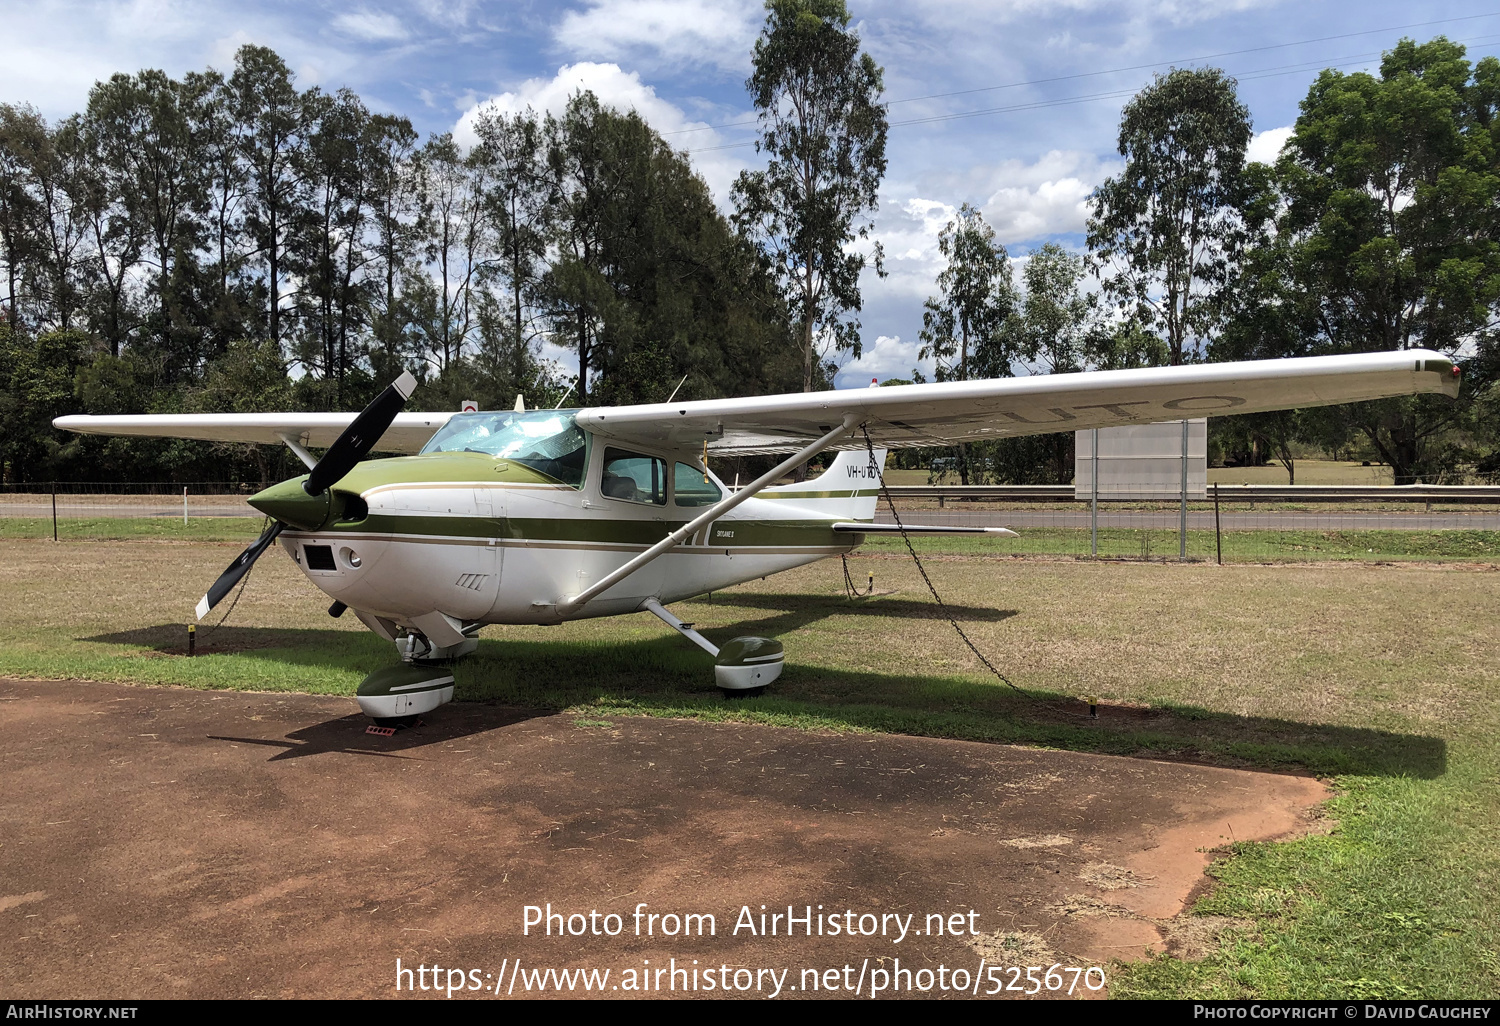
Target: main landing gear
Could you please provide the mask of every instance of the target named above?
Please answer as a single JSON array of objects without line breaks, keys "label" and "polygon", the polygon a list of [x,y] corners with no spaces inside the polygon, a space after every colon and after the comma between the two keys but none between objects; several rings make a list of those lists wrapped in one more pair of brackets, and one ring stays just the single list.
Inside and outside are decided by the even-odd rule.
[{"label": "main landing gear", "polygon": [[[356,697],[362,711],[382,727],[406,727],[415,724],[418,717],[453,699],[455,679],[450,666],[454,660],[475,650],[478,640],[470,636],[452,646],[436,646],[422,633],[408,631],[397,636],[394,640],[403,661],[401,665],[380,669],[366,677],[357,690]],[[477,624],[470,630],[477,631]]]},{"label": "main landing gear", "polygon": [[763,694],[767,686],[779,677],[784,667],[784,652],[782,644],[774,639],[748,636],[735,638],[719,648],[663,607],[657,599],[647,599],[640,608],[655,615],[715,658],[715,679],[725,698],[754,697]]}]

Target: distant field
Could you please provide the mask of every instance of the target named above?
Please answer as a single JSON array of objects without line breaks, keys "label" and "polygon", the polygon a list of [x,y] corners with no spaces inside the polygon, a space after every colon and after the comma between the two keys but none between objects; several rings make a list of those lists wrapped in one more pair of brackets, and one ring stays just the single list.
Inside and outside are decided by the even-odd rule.
[{"label": "distant field", "polygon": [[[727,703],[714,691],[708,660],[647,614],[551,627],[485,627],[478,653],[456,667],[460,698],[574,711],[581,716],[650,715],[751,721],[825,730],[904,733],[1309,772],[1331,777],[1338,795],[1328,806],[1331,832],[1288,844],[1234,844],[1211,870],[1219,882],[1195,909],[1245,923],[1202,962],[1162,958],[1112,971],[1115,995],[1231,997],[1500,997],[1500,657],[1500,572],[1434,566],[1149,564],[997,559],[936,552],[928,570],[971,636],[1027,693],[1019,696],[991,678],[957,641],[906,557],[886,550],[850,558],[850,573],[892,593],[850,603],[834,560],[675,607],[717,641],[748,632],[780,637],[788,650],[788,671],[766,698]],[[38,541],[11,538],[0,549],[0,595],[4,597],[0,674],[350,695],[364,674],[395,661],[391,649],[349,617],[329,619],[323,597],[277,552],[260,561],[227,626],[201,631],[199,658],[182,657],[192,604],[239,546],[191,541]],[[1122,712],[1095,726],[1078,726],[1078,696],[1093,694]]]}]

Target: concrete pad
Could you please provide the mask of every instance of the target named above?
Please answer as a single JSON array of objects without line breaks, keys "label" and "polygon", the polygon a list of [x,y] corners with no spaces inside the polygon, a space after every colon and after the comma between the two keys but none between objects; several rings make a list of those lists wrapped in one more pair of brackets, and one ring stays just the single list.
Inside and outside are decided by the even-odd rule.
[{"label": "concrete pad", "polygon": [[[846,997],[894,969],[963,971],[983,992],[1012,975],[975,977],[981,964],[1106,967],[1191,934],[1173,925],[1217,844],[1304,832],[1325,788],[1304,777],[904,736],[814,733],[758,726],[640,718],[583,719],[478,705],[449,705],[392,738],[370,737],[352,699],[148,688],[93,683],[0,681],[0,972],[10,996],[32,998],[395,996],[396,964],[464,970],[459,985],[520,996],[533,969],[611,969],[608,988],[658,969],[699,972],[660,981],[708,995],[705,973],[788,969],[782,993],[806,996],[804,968]],[[550,906],[557,914],[598,914],[585,936],[523,935],[524,906]],[[714,936],[663,936],[673,922],[649,915],[713,914]],[[814,936],[786,936],[786,906],[812,910]],[[782,917],[775,936],[761,936],[761,907]],[[606,915],[621,916],[618,936],[602,935]],[[746,996],[770,994],[764,974]],[[893,916],[912,916],[904,940]]]}]

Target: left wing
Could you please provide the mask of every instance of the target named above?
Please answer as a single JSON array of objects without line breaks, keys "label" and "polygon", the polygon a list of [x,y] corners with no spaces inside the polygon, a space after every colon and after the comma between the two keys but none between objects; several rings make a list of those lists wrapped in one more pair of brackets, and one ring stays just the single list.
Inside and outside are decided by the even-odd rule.
[{"label": "left wing", "polygon": [[[874,446],[890,448],[942,445],[993,438],[1336,404],[1424,392],[1458,393],[1459,369],[1446,356],[1426,349],[1398,352],[1166,367],[813,392],[784,395],[586,409],[577,414],[580,427],[623,441],[697,451],[707,442],[711,453],[727,455],[791,452],[832,429],[851,413],[864,422]],[[832,448],[863,448],[865,436],[856,430],[851,440],[833,444]]]},{"label": "left wing", "polygon": [[[341,413],[248,413],[91,416],[77,415],[55,418],[54,427],[79,433],[119,436],[164,437],[226,442],[245,442],[280,445],[289,437],[303,447],[328,448],[358,416],[358,411]],[[453,414],[443,413],[400,413],[372,447],[372,451],[416,453]]]}]

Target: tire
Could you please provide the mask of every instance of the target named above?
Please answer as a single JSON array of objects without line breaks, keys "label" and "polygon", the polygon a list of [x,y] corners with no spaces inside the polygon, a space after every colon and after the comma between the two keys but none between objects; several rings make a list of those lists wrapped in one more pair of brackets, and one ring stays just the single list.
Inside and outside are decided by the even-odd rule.
[{"label": "tire", "polygon": [[406,715],[408,716],[390,717],[372,717],[375,724],[382,727],[404,728],[414,726],[419,718],[415,715]]}]

